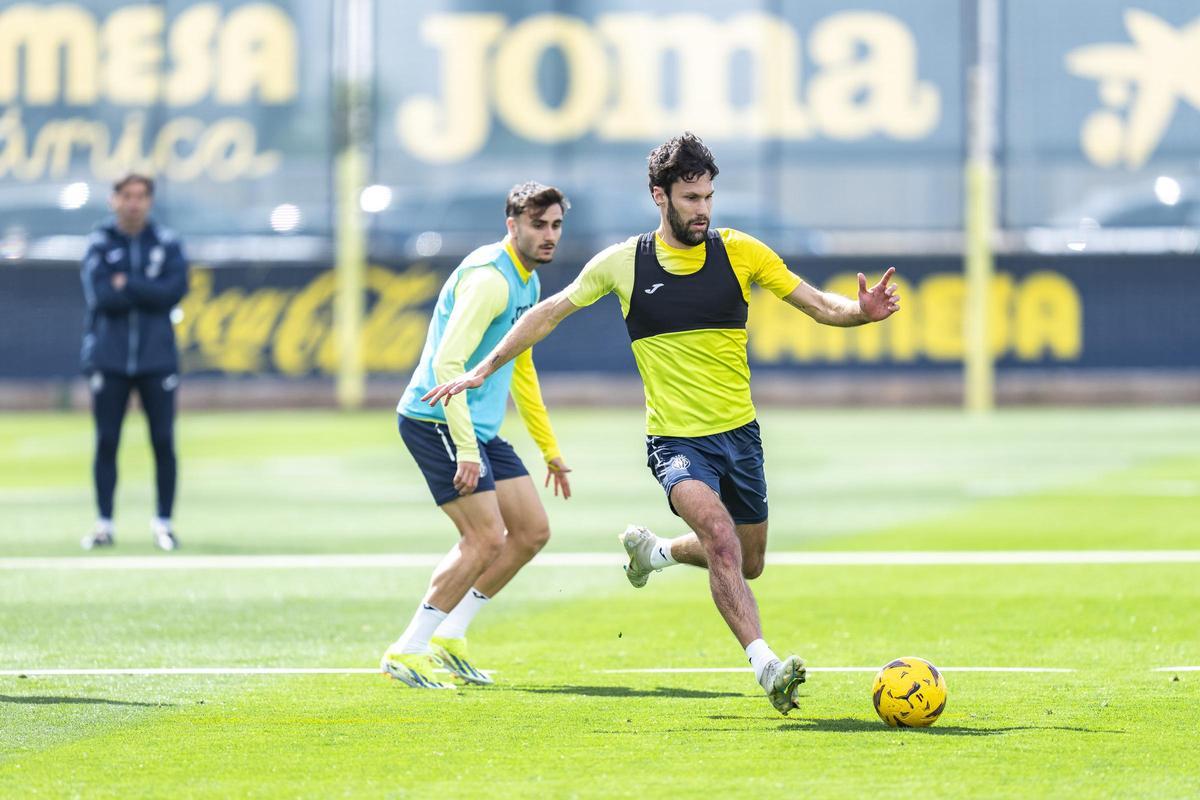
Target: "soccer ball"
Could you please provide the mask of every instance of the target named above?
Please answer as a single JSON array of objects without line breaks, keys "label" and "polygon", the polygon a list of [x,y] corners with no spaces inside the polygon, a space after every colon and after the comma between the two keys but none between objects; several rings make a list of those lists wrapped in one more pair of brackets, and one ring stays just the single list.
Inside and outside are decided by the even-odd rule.
[{"label": "soccer ball", "polygon": [[882,720],[891,727],[927,727],[934,723],[945,708],[947,693],[945,680],[937,668],[926,660],[915,657],[906,657],[894,660],[883,667],[876,676],[873,687],[873,701],[875,709]]}]

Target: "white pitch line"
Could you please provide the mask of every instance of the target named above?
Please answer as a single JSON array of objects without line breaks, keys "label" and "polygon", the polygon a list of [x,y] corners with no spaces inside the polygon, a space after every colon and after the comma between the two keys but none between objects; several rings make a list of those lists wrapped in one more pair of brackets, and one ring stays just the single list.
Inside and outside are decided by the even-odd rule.
[{"label": "white pitch line", "polygon": [[815,566],[834,565],[838,566],[939,565],[1040,565],[1200,563],[1200,550],[1048,550],[1044,551],[939,551],[783,552],[767,555],[767,564],[794,566]]},{"label": "white pitch line", "polygon": [[[378,668],[336,667],[199,667],[179,668],[131,668],[84,668],[80,669],[62,668],[6,669],[0,670],[0,676],[21,677],[189,676],[304,675],[380,675]],[[746,673],[753,672],[749,667],[687,667],[679,668],[604,669],[593,671],[597,674],[691,674]],[[1016,667],[940,667],[941,672],[1026,673],[1074,673],[1075,669],[1065,668]],[[817,673],[873,673],[879,671],[879,666],[845,666],[841,667],[809,667],[807,671]],[[1200,670],[1200,666],[1184,668],[1159,668],[1154,671]],[[487,674],[499,674],[492,670],[487,670]]]},{"label": "white pitch line", "polygon": [[[30,557],[0,558],[0,570],[80,570],[84,571],[246,569],[329,569],[434,567],[444,558],[444,553],[392,553],[386,554],[209,555]],[[1032,565],[1200,563],[1200,550],[1048,550],[1036,551],[799,551],[767,553],[767,564],[779,566],[889,566],[912,565]],[[606,552],[541,554],[530,563],[534,566],[555,567],[616,567],[626,562],[623,555]]]},{"label": "white pitch line", "polygon": [[1152,671],[1159,672],[1200,672],[1200,666],[1175,666],[1173,667],[1164,667],[1156,668]]},{"label": "white pitch line", "polygon": [[[731,673],[752,672],[751,668],[738,667],[734,668],[655,668],[633,669],[609,669],[596,671],[605,674],[650,674]],[[1010,667],[938,667],[939,671],[946,672],[1024,673],[1071,673],[1077,671],[1072,668]],[[849,673],[868,672],[872,673],[880,671],[880,666],[848,666],[844,667],[807,667],[807,672]]]},{"label": "white pitch line", "polygon": [[[0,671],[0,676],[50,677],[55,676],[138,676],[261,675],[325,675],[382,674],[378,668],[354,668],[348,667],[334,668],[282,667],[197,667],[195,668],[144,668],[62,669],[58,668],[17,670],[8,669]],[[496,674],[495,670],[482,670],[487,674]],[[437,672],[448,673],[446,669],[436,669]]]},{"label": "white pitch line", "polygon": [[122,668],[100,669],[57,669],[0,670],[0,675],[9,676],[137,676],[176,675],[296,675],[319,674],[382,674],[378,668],[310,668],[274,667],[198,667],[196,668]]}]

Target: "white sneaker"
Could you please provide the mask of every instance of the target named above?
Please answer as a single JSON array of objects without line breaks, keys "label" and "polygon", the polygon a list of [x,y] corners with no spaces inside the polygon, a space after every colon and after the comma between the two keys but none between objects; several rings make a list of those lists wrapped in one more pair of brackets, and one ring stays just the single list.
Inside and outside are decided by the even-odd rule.
[{"label": "white sneaker", "polygon": [[98,523],[91,532],[81,539],[81,547],[85,550],[92,550],[97,548],[110,547],[114,546],[115,542],[113,528],[109,525]]},{"label": "white sneaker", "polygon": [[630,559],[629,564],[624,567],[626,576],[633,588],[641,588],[646,585],[650,574],[655,571],[650,562],[652,552],[658,538],[647,528],[630,524],[624,532],[618,537]]},{"label": "white sneaker", "polygon": [[151,524],[151,528],[155,546],[164,551],[173,551],[179,548],[179,543],[170,526],[154,519]]},{"label": "white sneaker", "polygon": [[806,681],[806,669],[803,660],[792,654],[782,661],[777,660],[767,665],[762,677],[762,685],[773,706],[782,714],[786,716],[790,710],[798,707],[797,699],[799,685]]}]

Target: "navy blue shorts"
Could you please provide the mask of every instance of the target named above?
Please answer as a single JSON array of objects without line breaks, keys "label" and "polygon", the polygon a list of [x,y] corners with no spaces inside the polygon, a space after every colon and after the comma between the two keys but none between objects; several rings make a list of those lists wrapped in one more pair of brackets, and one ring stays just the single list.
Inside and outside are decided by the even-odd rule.
[{"label": "navy blue shorts", "polygon": [[734,430],[706,436],[694,437],[647,436],[648,466],[664,489],[673,513],[678,514],[670,500],[671,489],[684,480],[700,480],[717,493],[736,524],[758,524],[768,518],[763,450],[757,420],[747,424]]},{"label": "navy blue shorts", "polygon": [[[439,506],[459,498],[460,494],[452,483],[457,470],[456,448],[446,424],[411,419],[398,414],[399,432],[407,448],[413,456],[427,483],[435,501]],[[480,476],[475,492],[494,491],[496,482],[529,474],[511,445],[501,437],[497,436],[488,442],[478,442],[480,453]]]}]

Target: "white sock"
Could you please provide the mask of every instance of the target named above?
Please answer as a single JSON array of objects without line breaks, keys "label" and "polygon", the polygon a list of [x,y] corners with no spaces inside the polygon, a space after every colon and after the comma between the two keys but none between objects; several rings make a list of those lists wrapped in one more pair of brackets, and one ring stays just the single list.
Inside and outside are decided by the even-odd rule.
[{"label": "white sock", "polygon": [[96,524],[96,528],[97,530],[106,532],[111,534],[113,531],[113,523],[111,518],[98,517]]},{"label": "white sock", "polygon": [[674,565],[678,563],[671,554],[671,540],[660,537],[656,537],[656,543],[651,552],[650,559],[650,566],[654,569],[662,569]]},{"label": "white sock", "polygon": [[170,518],[162,517],[155,517],[152,523],[152,527],[156,530],[162,530],[171,531],[171,523]]},{"label": "white sock", "polygon": [[465,638],[468,627],[476,614],[480,611],[490,598],[472,587],[437,628],[434,635],[445,639]]},{"label": "white sock", "polygon": [[773,662],[779,660],[777,656],[766,643],[764,639],[759,638],[752,642],[744,649],[754,670],[756,680],[763,686],[765,691],[768,687],[763,684],[763,678],[766,667]]},{"label": "white sock", "polygon": [[429,641],[433,633],[441,622],[447,617],[447,613],[427,603],[422,603],[419,607],[405,631],[388,651],[392,653],[408,654],[412,653],[423,654],[429,652]]}]

